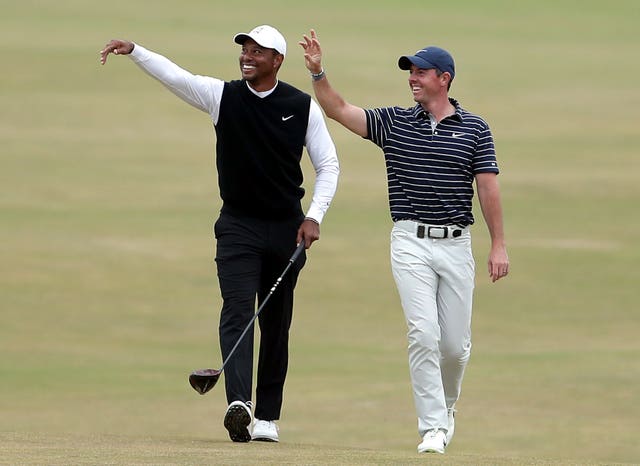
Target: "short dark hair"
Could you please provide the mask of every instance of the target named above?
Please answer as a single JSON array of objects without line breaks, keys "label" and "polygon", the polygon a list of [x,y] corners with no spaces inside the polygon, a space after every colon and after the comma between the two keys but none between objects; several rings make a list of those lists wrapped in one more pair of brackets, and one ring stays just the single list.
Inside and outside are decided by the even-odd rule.
[{"label": "short dark hair", "polygon": [[[436,75],[439,77],[445,72],[437,68],[435,68]],[[452,80],[453,79],[450,79],[447,90],[449,90],[451,86]]]}]

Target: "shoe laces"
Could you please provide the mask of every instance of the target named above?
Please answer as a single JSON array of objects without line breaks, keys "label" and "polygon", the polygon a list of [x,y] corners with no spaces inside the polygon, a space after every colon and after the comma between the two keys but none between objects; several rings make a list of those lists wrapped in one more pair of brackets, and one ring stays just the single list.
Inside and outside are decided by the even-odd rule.
[{"label": "shoe laces", "polygon": [[434,429],[427,431],[426,435],[425,433],[425,438],[435,438],[440,430],[438,429]]},{"label": "shoe laces", "polygon": [[273,421],[269,421],[257,419],[255,419],[255,426],[260,426],[265,428],[272,429],[278,431],[278,427],[276,423]]}]

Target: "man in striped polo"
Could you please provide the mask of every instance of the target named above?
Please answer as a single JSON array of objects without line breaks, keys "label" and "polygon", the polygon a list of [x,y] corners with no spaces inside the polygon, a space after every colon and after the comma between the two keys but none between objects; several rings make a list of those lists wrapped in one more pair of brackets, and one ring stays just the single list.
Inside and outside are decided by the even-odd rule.
[{"label": "man in striped polo", "polygon": [[431,46],[399,59],[399,69],[410,71],[408,81],[416,106],[409,108],[394,107],[362,109],[345,101],[330,85],[321,64],[322,50],[314,30],[299,43],[304,49],[305,64],[311,73],[315,95],[327,115],[358,135],[372,141],[383,150],[386,164],[390,212],[394,223],[391,235],[391,265],[407,323],[409,363],[421,442],[417,451],[443,453],[454,433],[454,406],[460,395],[462,380],[471,350],[471,318],[475,268],[469,228],[475,221],[472,213],[473,183],[475,179],[481,209],[491,237],[488,270],[491,280],[495,281],[508,275],[509,263],[504,237],[501,202],[497,176],[498,172],[492,135],[488,125],[482,118],[463,109],[448,93],[455,71],[453,58],[446,50]]}]

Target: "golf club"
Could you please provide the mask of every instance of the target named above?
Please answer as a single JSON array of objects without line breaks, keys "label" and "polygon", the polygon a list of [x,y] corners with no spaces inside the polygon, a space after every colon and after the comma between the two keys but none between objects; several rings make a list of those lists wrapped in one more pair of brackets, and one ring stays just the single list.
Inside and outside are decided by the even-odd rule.
[{"label": "golf club", "polygon": [[206,393],[214,387],[223,371],[225,366],[232,356],[241,341],[245,335],[252,326],[254,322],[294,262],[305,248],[304,238],[298,245],[288,262],[287,266],[278,278],[244,330],[227,356],[220,369],[202,369],[192,372],[189,377],[189,382],[193,389],[202,395]]}]

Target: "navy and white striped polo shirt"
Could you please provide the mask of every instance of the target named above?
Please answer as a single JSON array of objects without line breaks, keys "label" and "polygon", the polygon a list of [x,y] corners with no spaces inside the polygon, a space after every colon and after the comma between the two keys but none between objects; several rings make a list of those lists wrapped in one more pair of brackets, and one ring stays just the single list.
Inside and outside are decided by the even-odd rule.
[{"label": "navy and white striped polo shirt", "polygon": [[474,193],[473,182],[475,174],[486,172],[498,173],[493,138],[488,124],[480,117],[461,108],[456,100],[449,98],[455,108],[455,113],[439,122],[433,131],[429,116],[419,103],[413,108],[390,107],[365,110],[367,117],[367,138],[383,149],[386,163],[390,212],[393,220],[410,219],[433,225],[457,225],[464,227],[473,224],[472,201]]}]

